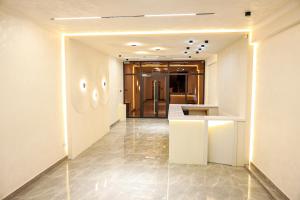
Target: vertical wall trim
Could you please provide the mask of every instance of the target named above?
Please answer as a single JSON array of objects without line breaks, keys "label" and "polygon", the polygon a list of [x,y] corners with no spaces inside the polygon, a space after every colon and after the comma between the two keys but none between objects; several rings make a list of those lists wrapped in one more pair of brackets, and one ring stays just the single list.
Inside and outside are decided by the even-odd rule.
[{"label": "vertical wall trim", "polygon": [[61,34],[61,79],[62,105],[63,123],[64,141],[64,145],[65,153],[68,157],[69,153],[68,134],[67,112],[67,85],[66,78],[67,80],[66,74],[67,76],[66,69],[66,58],[65,39],[65,35],[63,34]]},{"label": "vertical wall trim", "polygon": [[257,53],[258,43],[252,43],[252,33],[250,33],[249,41],[251,46],[253,46],[253,52],[252,71],[252,77],[251,96],[251,104],[250,123],[250,140],[249,159],[249,163],[253,161],[253,154],[254,136],[254,132],[255,110],[256,92],[256,79],[257,57]]}]

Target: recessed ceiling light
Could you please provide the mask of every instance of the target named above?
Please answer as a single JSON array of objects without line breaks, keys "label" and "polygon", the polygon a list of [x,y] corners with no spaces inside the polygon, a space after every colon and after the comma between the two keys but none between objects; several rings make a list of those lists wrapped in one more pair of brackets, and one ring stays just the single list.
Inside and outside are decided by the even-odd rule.
[{"label": "recessed ceiling light", "polygon": [[245,11],[245,15],[246,17],[250,17],[252,13],[250,12],[252,11]]},{"label": "recessed ceiling light", "polygon": [[185,50],[184,54],[188,54],[187,50],[186,52]]},{"label": "recessed ceiling light", "polygon": [[203,50],[201,49],[203,48],[198,48],[199,51]]},{"label": "recessed ceiling light", "polygon": [[207,40],[203,41],[207,44],[209,41]]},{"label": "recessed ceiling light", "polygon": [[151,50],[156,51],[165,50],[165,48],[161,47],[154,47],[152,48],[151,49]]},{"label": "recessed ceiling light", "polygon": [[189,40],[188,43],[189,44],[191,45],[194,44],[195,41],[193,40]]},{"label": "recessed ceiling light", "polygon": [[201,47],[205,47],[205,45],[201,45]]},{"label": "recessed ceiling light", "polygon": [[199,54],[199,51],[196,51],[196,54]]},{"label": "recessed ceiling light", "polygon": [[191,56],[188,57],[191,58]]},{"label": "recessed ceiling light", "polygon": [[189,48],[191,47],[186,47],[187,50],[191,49]]},{"label": "recessed ceiling light", "polygon": [[129,42],[125,45],[134,47],[138,46],[142,46],[142,44],[138,42]]}]

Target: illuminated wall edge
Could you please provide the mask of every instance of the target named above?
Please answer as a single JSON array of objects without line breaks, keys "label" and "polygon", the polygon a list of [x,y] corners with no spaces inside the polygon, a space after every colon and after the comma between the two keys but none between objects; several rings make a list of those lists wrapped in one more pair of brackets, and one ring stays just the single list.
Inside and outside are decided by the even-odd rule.
[{"label": "illuminated wall edge", "polygon": [[201,29],[199,30],[174,30],[152,31],[144,31],[122,32],[89,32],[67,33],[61,33],[61,61],[62,99],[63,116],[64,136],[64,142],[66,155],[70,154],[69,153],[68,129],[67,120],[67,91],[66,72],[65,37],[88,36],[111,36],[116,35],[114,36],[123,35],[143,35],[176,34],[211,33],[249,33],[249,43],[253,48],[253,57],[252,64],[253,62],[252,71],[251,103],[250,124],[250,139],[249,162],[251,162],[253,158],[253,151],[254,129],[255,105],[256,89],[256,75],[257,49],[258,43],[252,43],[252,29]]},{"label": "illuminated wall edge", "polygon": [[62,100],[62,104],[63,122],[64,140],[64,146],[65,154],[68,155],[69,155],[69,147],[68,134],[67,109],[67,83],[66,78],[67,80],[66,65],[66,56],[65,39],[65,35],[63,32],[61,35],[61,82]]},{"label": "illuminated wall edge", "polygon": [[254,135],[255,117],[255,112],[256,94],[256,79],[257,73],[256,75],[257,65],[257,55],[258,43],[252,41],[252,32],[250,32],[249,35],[249,43],[253,48],[252,68],[252,74],[251,93],[251,99],[250,124],[250,135],[249,154],[249,163],[253,161],[253,155]]}]

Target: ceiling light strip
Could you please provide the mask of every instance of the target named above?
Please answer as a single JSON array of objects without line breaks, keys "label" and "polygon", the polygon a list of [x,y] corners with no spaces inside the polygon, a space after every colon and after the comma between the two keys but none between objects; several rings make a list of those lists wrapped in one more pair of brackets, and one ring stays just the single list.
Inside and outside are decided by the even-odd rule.
[{"label": "ceiling light strip", "polygon": [[198,14],[194,13],[183,13],[181,14],[147,14],[143,16],[146,17],[174,17],[189,16],[195,16]]},{"label": "ceiling light strip", "polygon": [[196,13],[196,15],[214,15],[216,13],[210,12],[206,12],[208,13],[203,12],[205,13]]},{"label": "ceiling light strip", "polygon": [[135,18],[144,17],[144,15],[133,15],[131,16],[110,16],[100,17],[104,19],[119,18]]},{"label": "ceiling light strip", "polygon": [[60,20],[87,20],[104,19],[122,18],[133,18],[150,17],[178,17],[204,15],[211,15],[216,13],[209,12],[205,13],[205,12],[203,13],[180,13],[174,14],[176,13],[166,14],[154,14],[136,15],[129,15],[111,16],[98,16],[80,17],[63,17],[51,18],[51,20],[59,21]]},{"label": "ceiling light strip", "polygon": [[94,16],[90,17],[65,17],[51,18],[51,20],[59,21],[68,20],[89,20],[100,19],[103,17],[97,16]]},{"label": "ceiling light strip", "polygon": [[216,33],[247,33],[251,31],[250,29],[200,29],[198,30],[170,30],[150,31],[135,31],[125,32],[127,31],[121,32],[86,32],[70,33],[66,33],[63,35],[68,36],[115,36],[134,35],[166,35],[171,34],[169,35],[176,34],[197,34]]}]

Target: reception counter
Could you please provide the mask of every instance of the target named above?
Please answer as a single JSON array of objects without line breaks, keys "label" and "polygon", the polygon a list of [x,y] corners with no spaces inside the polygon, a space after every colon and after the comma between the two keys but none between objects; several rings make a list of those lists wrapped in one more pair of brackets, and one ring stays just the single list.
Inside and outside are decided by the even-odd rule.
[{"label": "reception counter", "polygon": [[198,164],[205,165],[209,162],[211,162],[231,165],[234,166],[242,166],[246,163],[245,138],[245,120],[235,116],[218,115],[218,107],[213,105],[208,105],[170,104],[168,117],[169,123],[169,163],[190,164]]}]

